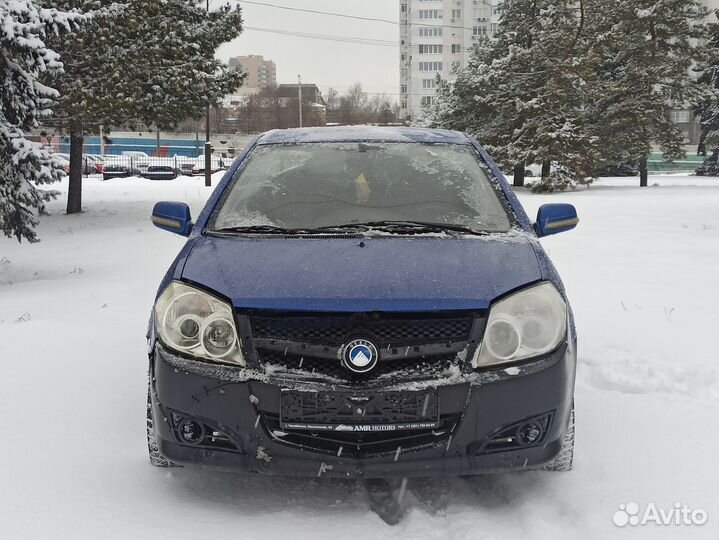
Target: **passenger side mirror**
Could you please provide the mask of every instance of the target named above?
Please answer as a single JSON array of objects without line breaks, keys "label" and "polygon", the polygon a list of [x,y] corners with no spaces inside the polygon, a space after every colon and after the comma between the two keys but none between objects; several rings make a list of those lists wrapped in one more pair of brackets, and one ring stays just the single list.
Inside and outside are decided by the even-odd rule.
[{"label": "passenger side mirror", "polygon": [[538,211],[537,220],[533,227],[540,238],[543,237],[556,234],[574,229],[578,225],[579,221],[575,207],[571,204],[556,203],[542,205]]},{"label": "passenger side mirror", "polygon": [[151,219],[154,225],[158,228],[184,236],[188,236],[192,230],[193,226],[190,209],[187,204],[176,202],[157,202],[154,207]]}]

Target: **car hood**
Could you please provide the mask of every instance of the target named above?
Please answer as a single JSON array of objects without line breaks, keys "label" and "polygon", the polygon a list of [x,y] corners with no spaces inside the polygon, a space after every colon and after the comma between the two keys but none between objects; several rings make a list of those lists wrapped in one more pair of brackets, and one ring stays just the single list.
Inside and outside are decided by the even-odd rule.
[{"label": "car hood", "polygon": [[342,238],[286,238],[198,237],[187,257],[181,274],[183,280],[196,283],[230,299],[236,308],[247,308],[322,311],[419,311],[487,308],[495,298],[520,287],[542,279],[542,273],[530,238],[522,233],[479,237],[441,238],[424,237]]}]

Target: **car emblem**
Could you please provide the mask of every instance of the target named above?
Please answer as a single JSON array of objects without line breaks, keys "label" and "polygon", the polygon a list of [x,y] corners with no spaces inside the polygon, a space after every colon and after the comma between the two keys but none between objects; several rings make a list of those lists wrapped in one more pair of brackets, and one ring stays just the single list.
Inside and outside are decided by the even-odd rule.
[{"label": "car emblem", "polygon": [[342,353],[342,361],[344,366],[351,371],[358,373],[366,373],[372,370],[377,364],[379,357],[378,351],[374,344],[367,340],[363,339],[355,339],[344,346]]}]

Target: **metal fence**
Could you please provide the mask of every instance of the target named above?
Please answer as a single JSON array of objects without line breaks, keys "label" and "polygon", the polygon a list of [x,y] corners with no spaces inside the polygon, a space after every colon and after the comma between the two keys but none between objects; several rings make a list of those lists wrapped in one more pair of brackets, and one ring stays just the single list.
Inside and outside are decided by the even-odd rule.
[{"label": "metal fence", "polygon": [[676,173],[693,174],[696,169],[701,166],[705,158],[704,156],[687,155],[686,158],[669,162],[664,161],[662,155],[656,153],[651,155],[648,161],[647,167],[650,173],[659,174]]},{"label": "metal fence", "polygon": [[[152,157],[137,155],[112,155],[106,156],[84,155],[83,160],[83,175],[101,175],[105,178],[138,176],[139,177],[151,177],[155,179],[172,179],[178,176],[192,176],[203,175],[205,171],[205,162],[204,157],[193,158],[181,156],[165,157]],[[231,159],[218,156],[213,156],[211,161],[212,165],[212,172],[226,169],[231,163]]]}]

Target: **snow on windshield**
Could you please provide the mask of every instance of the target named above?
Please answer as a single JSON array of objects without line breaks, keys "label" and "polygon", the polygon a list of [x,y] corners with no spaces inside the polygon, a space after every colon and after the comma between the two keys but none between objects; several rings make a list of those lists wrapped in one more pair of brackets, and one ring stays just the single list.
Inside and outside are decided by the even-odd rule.
[{"label": "snow on windshield", "polygon": [[217,229],[263,225],[304,229],[380,221],[416,221],[460,225],[479,231],[506,232],[510,227],[510,220],[495,188],[471,147],[464,145],[407,143],[309,143],[303,144],[261,146],[254,151],[246,164],[238,173],[217,211],[213,227]]}]

